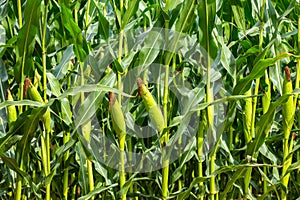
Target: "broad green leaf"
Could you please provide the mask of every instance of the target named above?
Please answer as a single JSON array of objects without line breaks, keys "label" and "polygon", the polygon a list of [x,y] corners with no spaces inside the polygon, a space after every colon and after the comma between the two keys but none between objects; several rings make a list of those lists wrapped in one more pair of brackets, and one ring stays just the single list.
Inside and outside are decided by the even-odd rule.
[{"label": "broad green leaf", "polygon": [[2,46],[4,46],[6,43],[6,35],[5,28],[1,25],[0,24],[0,52],[5,48],[3,47],[1,47]]},{"label": "broad green leaf", "polygon": [[74,44],[74,46],[75,54],[80,61],[83,62],[86,57],[88,53],[88,48],[86,42],[83,38],[81,29],[79,27],[75,22],[73,18],[71,10],[63,3],[61,3],[61,15],[63,24],[70,34],[72,38],[71,38]]},{"label": "broad green leaf", "polygon": [[[152,30],[151,30],[149,34],[148,34],[143,47],[139,54],[139,61],[138,66],[144,69],[146,69],[149,65],[153,63],[153,62],[159,54],[163,39],[162,40],[162,35],[160,31]],[[163,29],[160,30],[163,31]]]},{"label": "broad green leaf", "polygon": [[46,74],[47,74],[48,83],[49,83],[51,90],[52,94],[57,97],[61,95],[61,91],[59,90],[61,90],[59,81],[58,81],[52,73],[47,72]]},{"label": "broad green leaf", "polygon": [[177,196],[177,200],[182,200],[187,199],[190,195],[190,193],[195,185],[199,184],[199,183],[208,181],[210,177],[196,177],[198,178],[194,178],[192,182],[187,186],[189,186],[187,190],[182,193],[181,193]]},{"label": "broad green leaf", "polygon": [[82,194],[84,195],[88,194],[89,188],[88,174],[86,164],[87,159],[86,157],[81,143],[80,142],[76,144],[75,148],[76,156],[76,160],[79,165],[78,180],[80,186],[82,190]]},{"label": "broad green leaf", "polygon": [[16,150],[17,150],[17,154],[19,155],[18,159],[18,163],[23,167],[25,168],[21,168],[27,170],[27,166],[29,162],[29,158],[31,145],[31,140],[33,137],[36,130],[41,117],[46,112],[47,108],[45,107],[43,108],[34,108],[25,120],[26,122],[22,129],[23,131],[23,135],[20,141],[18,142]]},{"label": "broad green leaf", "polygon": [[124,30],[125,27],[128,23],[130,19],[136,12],[138,10],[139,0],[132,0],[128,2],[127,10],[125,12],[123,17],[122,18],[122,23],[121,28]]},{"label": "broad green leaf", "polygon": [[273,58],[262,59],[258,61],[257,62],[254,66],[252,70],[249,75],[239,81],[235,87],[234,86],[233,94],[236,95],[245,93],[250,88],[252,81],[263,76],[267,68],[272,66],[273,65],[278,61],[284,58],[291,56],[291,54],[287,53],[282,53],[277,56]]},{"label": "broad green leaf", "polygon": [[[28,74],[31,69],[30,70],[30,65],[27,65],[33,60],[30,60],[34,49],[35,40],[35,36],[36,36],[39,24],[40,15],[41,11],[40,10],[41,0],[27,0],[26,3],[24,14],[24,21],[25,21],[24,25],[21,29],[18,34],[17,45],[17,64],[14,70],[15,80],[16,78],[17,83],[19,83],[24,80],[21,80],[21,74],[23,73]],[[23,72],[21,70],[21,66],[26,64],[26,66]]]},{"label": "broad green leaf", "polygon": [[248,169],[248,168],[245,167],[243,168],[238,169],[230,179],[226,185],[225,190],[224,188],[224,192],[223,190],[220,195],[220,199],[226,199],[226,197],[229,192],[229,191],[238,179],[244,178],[244,175]]},{"label": "broad green leaf", "polygon": [[79,198],[77,199],[80,200],[84,200],[92,198],[92,197],[105,191],[118,186],[117,182],[116,184],[115,182],[114,184],[106,186],[104,186],[96,187],[94,190],[90,192],[86,195],[82,196]]},{"label": "broad green leaf", "polygon": [[285,96],[281,96],[276,102],[272,102],[267,112],[263,115],[261,117],[259,121],[256,125],[256,129],[255,130],[256,132],[254,140],[251,142],[247,148],[247,155],[250,155],[256,158],[257,156],[258,151],[262,144],[264,143],[265,139],[269,132],[273,123],[275,112],[277,107],[281,105],[285,102],[286,102],[288,95],[283,95]]},{"label": "broad green leaf", "polygon": [[245,27],[245,19],[244,8],[243,1],[239,0],[235,1],[233,1],[235,2],[231,5],[233,14],[234,16],[234,21],[235,21],[238,28],[239,29],[243,32],[246,30]]},{"label": "broad green leaf", "polygon": [[53,68],[53,75],[59,80],[60,80],[67,74],[68,70],[69,64],[72,58],[74,58],[73,45],[71,45],[67,47],[67,48],[64,52],[61,60],[60,63]]},{"label": "broad green leaf", "polygon": [[109,23],[105,16],[103,15],[101,10],[99,9],[101,8],[98,8],[98,12],[99,16],[98,15],[99,25],[99,32],[101,36],[102,34],[102,36],[106,41],[109,37]]},{"label": "broad green leaf", "polygon": [[[169,65],[172,58],[174,54],[176,54],[178,49],[180,48],[179,45],[183,35],[182,33],[183,33],[188,29],[190,29],[190,23],[194,17],[195,7],[194,5],[195,1],[193,0],[189,0],[191,1],[185,1],[180,12],[181,12],[180,17],[176,23],[175,28],[176,31],[174,35],[170,41],[165,41],[163,42],[167,42],[166,47],[168,51],[165,56],[165,64],[168,65]],[[165,33],[168,35],[170,32]]]},{"label": "broad green leaf", "polygon": [[70,125],[72,122],[72,113],[69,101],[67,98],[65,98],[60,101],[61,105],[61,116],[63,121],[68,125]]},{"label": "broad green leaf", "polygon": [[209,58],[215,58],[217,55],[217,50],[216,45],[212,37],[212,35],[213,29],[215,25],[216,9],[216,0],[200,0],[199,2],[198,13],[198,17],[200,29],[201,31],[199,35],[199,41],[201,45],[206,51],[209,50],[208,54]]}]

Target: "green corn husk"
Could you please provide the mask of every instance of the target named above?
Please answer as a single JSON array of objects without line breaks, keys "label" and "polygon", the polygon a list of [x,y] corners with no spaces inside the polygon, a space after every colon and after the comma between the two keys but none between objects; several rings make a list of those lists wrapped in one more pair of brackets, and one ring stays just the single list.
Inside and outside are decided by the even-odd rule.
[{"label": "green corn husk", "polygon": [[29,78],[27,78],[25,79],[25,83],[24,87],[25,87],[24,91],[25,95],[23,96],[27,96],[28,94],[29,99],[34,100],[32,101],[37,101],[41,103],[45,103],[43,99],[38,91],[34,86]]},{"label": "green corn husk", "polygon": [[151,93],[149,91],[141,79],[142,78],[138,78],[137,82],[138,86],[138,89],[139,93],[143,100],[144,106],[145,104],[146,109],[149,114],[150,119],[156,129],[160,132],[162,132],[165,127],[163,114],[162,113]]},{"label": "green corn husk", "polygon": [[[292,162],[292,156],[290,156],[293,144],[293,140],[292,138],[290,143],[289,145],[289,140],[291,133],[292,125],[293,127],[295,109],[294,104],[293,97],[291,94],[288,98],[287,102],[285,102],[282,106],[282,113],[283,129],[284,133],[283,146],[283,162],[282,177],[283,175],[282,182],[283,186],[287,188],[289,181],[290,174],[286,174],[286,173]],[[290,94],[293,92],[293,88],[291,78],[290,71],[288,67],[285,67],[285,73],[283,85],[283,94]],[[282,199],[286,199],[286,193],[283,189],[282,192]]]},{"label": "green corn husk", "polygon": [[[16,106],[12,105],[10,106],[8,106],[7,109],[8,125],[10,128],[11,126],[11,124],[17,120],[17,113]],[[14,101],[13,97],[12,96],[9,88],[7,88],[6,93],[7,91],[7,95],[6,99],[9,101]]]},{"label": "green corn husk", "polygon": [[[283,128],[284,130],[288,130],[288,132],[290,132],[293,124],[294,116],[295,108],[294,110],[293,95],[289,96],[287,102],[283,104],[282,108],[283,122]],[[283,85],[283,94],[290,94],[293,92],[293,88],[291,78],[290,71],[288,67],[285,67],[285,73]]]},{"label": "green corn husk", "polygon": [[118,101],[115,96],[113,92],[110,92],[110,95],[109,110],[111,114],[113,127],[115,131],[118,135],[121,138],[126,132],[126,126],[124,116],[121,107],[120,103]]},{"label": "green corn husk", "polygon": [[[44,100],[43,99],[35,86],[34,86],[29,78],[26,78],[24,87],[25,87],[24,91],[25,95],[24,96],[28,95],[29,99],[34,100],[32,101],[37,101],[41,103],[45,104]],[[48,109],[43,116],[42,120],[44,124],[46,132],[49,133],[51,132],[51,124],[50,126],[51,118],[50,112]]]}]

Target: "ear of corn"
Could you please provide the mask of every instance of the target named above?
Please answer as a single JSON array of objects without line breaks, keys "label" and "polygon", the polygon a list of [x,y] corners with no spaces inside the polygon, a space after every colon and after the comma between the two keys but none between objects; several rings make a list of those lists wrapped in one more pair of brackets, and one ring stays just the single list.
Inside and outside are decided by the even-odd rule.
[{"label": "ear of corn", "polygon": [[[282,108],[283,122],[283,128],[290,131],[292,127],[294,118],[294,113],[295,111],[293,101],[293,95],[289,96],[287,102],[283,104]],[[285,67],[285,75],[283,85],[283,94],[290,94],[293,92],[293,88],[291,78],[290,71],[288,67]],[[288,135],[287,136],[288,138]]]},{"label": "ear of corn", "polygon": [[[11,124],[15,121],[17,120],[17,113],[16,106],[12,105],[10,106],[8,106],[7,109],[8,125],[10,128],[11,126]],[[13,97],[12,96],[9,88],[6,90],[7,94],[7,100],[10,101],[14,101]]]},{"label": "ear of corn", "polygon": [[34,101],[37,101],[41,103],[44,103],[44,101],[40,94],[39,93],[36,87],[34,87],[34,86],[29,78],[27,78],[25,79],[25,83],[24,87],[25,87],[24,91],[26,96],[28,95],[28,98]]},{"label": "ear of corn", "polygon": [[[29,99],[45,104],[44,100],[43,99],[35,86],[34,86],[29,78],[26,78],[25,81],[25,86],[24,84],[25,89],[24,90],[25,95],[26,97],[28,93],[28,95]],[[42,120],[44,124],[46,132],[49,133],[51,132],[51,124],[50,126],[51,119],[50,112],[48,109],[44,114],[42,118]]]},{"label": "ear of corn", "polygon": [[[283,157],[282,182],[285,187],[289,186],[288,185],[290,174],[286,174],[287,171],[291,164],[292,160],[292,156],[290,156],[291,152],[291,147],[293,143],[293,139],[292,139],[290,144],[289,145],[289,141],[291,130],[293,125],[295,109],[292,95],[291,94],[288,98],[287,102],[282,105],[282,113],[283,129],[284,133],[283,148]],[[293,92],[293,88],[291,78],[290,71],[288,67],[285,67],[285,75],[283,85],[283,94],[290,94]],[[282,199],[286,199],[286,192],[282,190]]]},{"label": "ear of corn", "polygon": [[149,114],[150,119],[155,128],[160,132],[162,132],[165,127],[164,120],[164,118],[161,111],[152,95],[149,91],[147,87],[146,87],[143,82],[139,77],[137,81],[138,87],[138,89],[139,93],[143,100],[144,106],[145,104],[146,109]]},{"label": "ear of corn", "polygon": [[119,103],[114,94],[115,93],[110,92],[110,99],[109,106],[109,110],[111,114],[113,127],[116,132],[119,136],[121,138],[126,132],[126,128],[124,116],[122,111],[120,103]]}]

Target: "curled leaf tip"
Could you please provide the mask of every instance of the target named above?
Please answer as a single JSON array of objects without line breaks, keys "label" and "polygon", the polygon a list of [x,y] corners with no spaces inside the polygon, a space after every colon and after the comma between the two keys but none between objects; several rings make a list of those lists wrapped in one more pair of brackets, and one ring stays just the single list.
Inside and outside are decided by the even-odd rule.
[{"label": "curled leaf tip", "polygon": [[285,75],[288,81],[292,80],[291,79],[291,76],[289,67],[287,65],[284,69],[285,71]]}]

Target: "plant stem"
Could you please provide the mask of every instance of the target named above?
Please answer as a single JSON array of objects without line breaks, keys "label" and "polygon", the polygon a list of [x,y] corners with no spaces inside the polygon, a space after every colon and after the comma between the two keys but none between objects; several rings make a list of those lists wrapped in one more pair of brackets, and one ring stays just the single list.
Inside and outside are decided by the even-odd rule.
[{"label": "plant stem", "polygon": [[[167,145],[169,138],[169,131],[166,131],[162,137],[164,137],[162,139],[163,143],[161,144],[162,148],[162,168],[163,166],[162,173],[162,197],[164,200],[168,198],[168,190],[169,170],[169,158],[165,157],[167,156],[167,149],[166,145]],[[163,107],[164,123],[166,127],[168,123],[168,103],[169,93],[168,89],[169,77],[169,67],[172,56],[170,56],[170,59],[165,61],[165,73],[164,88],[163,103]],[[166,41],[168,41],[168,34],[167,34],[169,26],[169,20],[165,20],[166,36]],[[165,12],[167,12],[168,6],[168,0],[166,0]],[[168,59],[168,55],[166,58]]]},{"label": "plant stem", "polygon": [[45,5],[44,14],[43,20],[44,19],[43,23],[42,40],[42,53],[43,71],[43,95],[45,103],[47,100],[47,92],[46,94],[47,88],[47,78],[46,73],[47,69],[46,62],[46,55],[47,51],[46,46],[46,41],[47,23],[48,5]]},{"label": "plant stem", "polygon": [[[120,156],[120,166],[121,168],[119,173],[120,179],[120,189],[122,189],[126,181],[125,164],[125,154],[124,152],[125,148],[126,134],[120,134],[122,136],[119,139]],[[124,193],[121,197],[122,200],[126,200],[126,193]]]},{"label": "plant stem", "polygon": [[[260,11],[260,18],[261,20],[260,25],[259,44],[259,53],[263,52],[262,51],[263,38],[264,24],[263,20],[264,18],[264,14],[265,0],[263,0]],[[251,133],[252,137],[255,137],[255,122],[256,114],[257,100],[257,96],[254,96],[252,102],[253,102],[252,107],[252,114],[251,129]],[[245,182],[244,180],[245,186],[245,198],[248,198],[249,188],[250,186],[252,169],[253,168],[249,167],[246,172],[245,177]],[[257,95],[258,93],[259,88],[260,84],[260,78],[258,78],[254,81],[256,82],[255,84],[254,95]],[[251,191],[251,188],[250,189]]]},{"label": "plant stem", "polygon": [[86,16],[85,20],[85,24],[86,28],[85,26],[86,29],[85,34],[86,34],[89,23],[89,17],[90,5],[91,1],[89,0],[88,0],[87,5]]},{"label": "plant stem", "polygon": [[[45,5],[43,21],[42,41],[42,53],[43,73],[43,94],[44,102],[47,102],[47,92],[46,94],[47,88],[47,78],[46,73],[47,69],[46,62],[46,52],[47,54],[46,45],[46,41],[47,21],[48,5],[49,4]],[[46,132],[46,138],[41,138],[42,140],[45,139],[45,144],[46,144],[45,148],[44,153],[42,152],[43,157],[46,156],[46,162],[47,167],[45,167],[45,176],[48,176],[50,173],[50,131],[49,133],[47,129]],[[50,200],[51,185],[50,183],[46,185],[46,200]]]},{"label": "plant stem", "polygon": [[[207,55],[206,59],[207,63],[206,84],[206,102],[209,103],[214,101],[213,94],[211,88],[211,70],[210,45],[210,41],[208,38],[206,41],[206,47]],[[213,133],[214,129],[213,121],[214,119],[214,107],[212,106],[208,106],[207,109],[207,119],[208,125],[207,127],[209,132]],[[215,177],[216,176],[212,175],[210,179],[210,194],[211,200],[214,200],[216,191],[215,190]],[[210,174],[214,174],[215,168],[214,169],[215,162],[215,155],[216,151],[213,151],[211,154],[209,167],[210,165]],[[207,27],[208,27],[209,21],[209,14],[208,16],[209,11],[208,4],[207,0],[205,0],[205,13],[206,11],[205,18]],[[206,36],[210,35],[208,31],[210,30],[206,29],[205,32]],[[213,148],[217,148],[216,146]]]},{"label": "plant stem", "polygon": [[[198,178],[203,177],[203,169],[202,165],[203,159],[203,148],[204,130],[206,122],[205,115],[202,114],[206,112],[204,111],[199,111],[198,116],[199,114],[199,119],[202,115],[203,116],[200,122],[198,127],[197,142],[197,150],[199,162],[198,163]],[[203,186],[203,182],[200,182],[199,185],[200,192],[199,199],[202,200],[204,199],[204,194],[202,191]]]},{"label": "plant stem", "polygon": [[23,24],[22,20],[23,22],[22,17],[22,7],[21,0],[19,0],[17,1],[18,5],[18,15],[19,25],[19,29],[21,29],[23,25]]},{"label": "plant stem", "polygon": [[[298,58],[297,63],[297,72],[296,83],[295,88],[299,88],[300,74],[300,58]],[[298,55],[300,55],[300,13],[298,16]],[[298,169],[297,172],[297,182],[300,183],[300,169]],[[298,108],[298,127],[300,124],[300,112]],[[298,150],[297,155],[297,160],[300,160],[300,153]],[[295,98],[295,102],[297,101],[298,97],[298,95],[296,95]],[[298,99],[298,105],[300,105],[300,101]],[[299,7],[300,5],[300,1],[298,5]],[[295,108],[296,110],[296,107]]]},{"label": "plant stem", "polygon": [[[47,141],[47,135],[46,138],[43,136],[41,136],[41,141],[42,155],[42,159],[43,165],[45,176],[46,178],[49,175],[50,171],[48,161],[48,155],[47,146],[48,148]],[[44,199],[49,200],[50,200],[50,193],[51,191],[50,192],[51,187],[50,189],[50,184],[47,184],[46,187],[46,198]]]},{"label": "plant stem", "polygon": [[[86,160],[88,174],[89,186],[90,191],[91,191],[95,188],[94,187],[93,171],[92,162],[90,160]],[[90,142],[91,121],[89,119],[83,126],[82,124],[82,132],[86,141]],[[84,86],[85,82],[84,77],[84,72],[83,67],[84,67],[82,62],[78,63],[80,64],[81,84],[81,86]],[[84,104],[85,96],[84,97],[84,92],[81,92],[81,104]]]},{"label": "plant stem", "polygon": [[[68,188],[69,190],[68,183],[69,171],[67,166],[67,162],[69,158],[69,151],[67,151],[64,155],[64,159],[63,157],[64,162],[64,166],[63,181],[63,192],[64,200],[67,200],[68,198]],[[70,132],[65,132],[67,133],[64,133],[63,139],[63,143],[66,144],[70,139]]]},{"label": "plant stem", "polygon": [[[124,153],[126,137],[126,133],[124,134],[120,134],[119,143],[120,153],[120,157],[121,161],[120,162],[120,166],[121,168],[119,172],[120,180],[120,189],[121,191],[126,181],[125,164],[125,157]],[[119,35],[119,39],[118,58],[118,62],[121,63],[122,61],[123,50],[124,40],[123,42],[124,36],[124,30],[125,29],[121,28]],[[122,73],[118,71],[117,74],[117,86],[118,90],[122,91],[123,86],[122,83]],[[124,5],[123,4],[123,0],[120,0],[120,8],[121,16],[123,16],[123,9]],[[126,191],[121,197],[122,200],[126,200]],[[122,99],[121,95],[118,95],[118,100],[121,105]],[[120,27],[124,27],[126,25],[122,26],[121,21],[119,23]]]},{"label": "plant stem", "polygon": [[[22,178],[18,173],[17,176],[16,190],[15,195],[15,200],[19,200],[21,199],[22,189]],[[19,0],[17,1],[18,5],[18,13],[19,29],[21,29],[23,25],[22,14],[22,7],[21,0]],[[21,79],[20,88],[20,92],[19,94],[20,100],[23,100],[23,89],[24,85],[23,81],[24,79],[23,72],[22,70]],[[19,114],[22,114],[22,106],[19,106]],[[20,168],[21,169],[22,169],[21,165]]]}]

